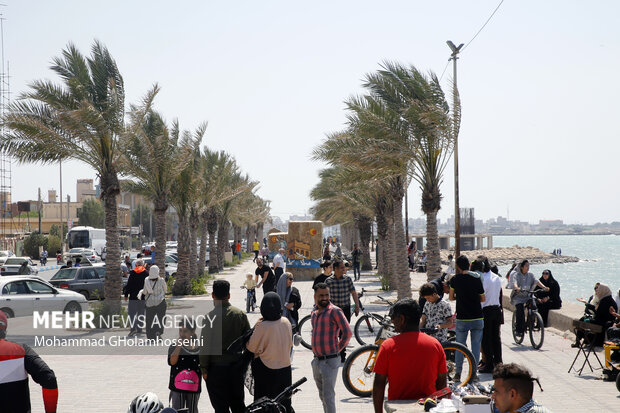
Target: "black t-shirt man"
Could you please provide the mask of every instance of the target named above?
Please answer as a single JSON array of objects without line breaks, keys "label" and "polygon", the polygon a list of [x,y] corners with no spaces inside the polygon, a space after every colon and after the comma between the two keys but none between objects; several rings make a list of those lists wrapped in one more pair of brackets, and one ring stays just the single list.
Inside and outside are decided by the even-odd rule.
[{"label": "black t-shirt man", "polygon": [[456,274],[450,281],[450,288],[453,289],[456,296],[456,316],[457,320],[474,320],[483,319],[483,314],[481,304],[481,295],[485,295],[481,277],[477,272],[467,272]]},{"label": "black t-shirt man", "polygon": [[262,282],[262,286],[264,294],[274,291],[276,286],[275,281],[275,275],[272,269],[268,266],[263,264],[262,266],[257,267],[255,271],[255,275],[261,277]]}]

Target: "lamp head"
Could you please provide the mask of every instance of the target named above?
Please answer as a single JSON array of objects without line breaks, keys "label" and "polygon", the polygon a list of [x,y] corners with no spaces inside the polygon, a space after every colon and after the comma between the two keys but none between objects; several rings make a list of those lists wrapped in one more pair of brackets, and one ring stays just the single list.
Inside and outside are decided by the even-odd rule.
[{"label": "lamp head", "polygon": [[452,51],[452,55],[454,56],[459,53],[459,52],[464,45],[462,42],[458,47],[451,41],[449,40],[446,42]]}]

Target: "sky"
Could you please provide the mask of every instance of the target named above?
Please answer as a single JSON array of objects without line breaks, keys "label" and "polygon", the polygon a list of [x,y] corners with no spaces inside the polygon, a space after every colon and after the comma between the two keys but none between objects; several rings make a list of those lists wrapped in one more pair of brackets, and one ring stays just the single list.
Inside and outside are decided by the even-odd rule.
[{"label": "sky", "polygon": [[[272,214],[285,218],[293,214],[304,214],[312,205],[309,194],[325,164],[311,160],[312,150],[331,133],[345,128],[344,99],[364,92],[360,85],[365,74],[378,70],[383,60],[398,61],[441,76],[443,89],[449,94],[452,78],[447,40],[466,44],[458,61],[458,85],[462,103],[462,121],[459,143],[460,206],[474,208],[478,220],[500,216],[535,223],[540,219],[562,219],[566,224],[620,221],[620,192],[616,187],[620,172],[616,159],[620,152],[619,133],[615,121],[618,111],[620,55],[620,1],[555,1],[505,0],[486,28],[472,41],[500,0],[457,1],[250,1],[105,1],[61,0],[55,1],[3,0],[5,60],[9,62],[12,100],[17,98],[34,79],[56,79],[49,68],[52,57],[57,56],[70,41],[87,55],[95,38],[107,45],[124,77],[127,103],[137,103],[155,81],[162,87],[155,104],[168,121],[178,119],[182,128],[193,130],[206,120],[209,124],[203,144],[233,154],[243,170],[260,183],[258,195],[271,201]],[[13,200],[36,199],[39,186],[46,200],[47,190],[59,188],[58,165],[12,165]],[[63,165],[63,192],[75,197],[75,180],[97,176],[76,160]],[[452,163],[444,173],[442,208],[438,217],[444,221],[455,211]],[[421,218],[420,192],[414,182],[409,189],[409,217]]]}]

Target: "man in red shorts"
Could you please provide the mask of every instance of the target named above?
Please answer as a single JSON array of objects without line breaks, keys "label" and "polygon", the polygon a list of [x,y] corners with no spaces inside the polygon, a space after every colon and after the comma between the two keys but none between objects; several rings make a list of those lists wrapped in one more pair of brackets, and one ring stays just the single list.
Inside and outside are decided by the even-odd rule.
[{"label": "man in red shorts", "polygon": [[389,383],[388,392],[388,400],[416,400],[427,396],[447,386],[447,368],[445,354],[441,344],[434,338],[419,331],[419,324],[421,313],[418,303],[410,298],[406,298],[398,301],[392,308],[392,322],[399,335],[389,338],[383,342],[378,353],[374,368],[375,375],[373,389],[373,397],[374,409],[376,413],[382,412],[386,382]]}]

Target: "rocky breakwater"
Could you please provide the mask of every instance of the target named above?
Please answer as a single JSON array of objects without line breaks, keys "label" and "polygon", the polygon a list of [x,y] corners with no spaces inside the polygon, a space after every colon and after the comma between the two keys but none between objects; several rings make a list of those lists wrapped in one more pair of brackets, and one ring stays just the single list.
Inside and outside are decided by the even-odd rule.
[{"label": "rocky breakwater", "polygon": [[[516,262],[526,259],[533,264],[558,263],[563,263],[578,262],[580,258],[569,256],[558,256],[551,254],[530,246],[522,247],[516,245],[512,247],[487,249],[467,251],[460,251],[472,261],[479,255],[483,255],[487,256],[489,260],[499,266],[506,265],[511,265]],[[442,262],[447,263],[447,257],[454,251],[442,250],[441,255]]]}]

